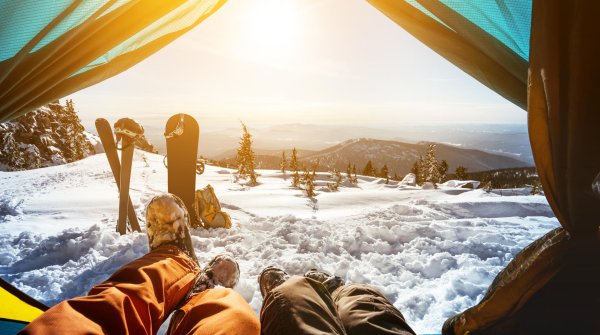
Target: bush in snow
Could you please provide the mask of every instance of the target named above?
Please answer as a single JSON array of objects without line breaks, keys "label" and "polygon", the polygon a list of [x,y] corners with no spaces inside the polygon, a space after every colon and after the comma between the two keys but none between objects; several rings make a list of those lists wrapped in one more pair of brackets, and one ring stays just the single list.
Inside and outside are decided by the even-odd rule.
[{"label": "bush in snow", "polygon": [[346,174],[346,177],[347,181],[351,184],[355,184],[358,182],[356,174],[356,166],[353,164],[348,163]]},{"label": "bush in snow", "polygon": [[312,173],[310,172],[305,168],[303,174],[302,178],[302,182],[304,186],[304,189],[308,197],[313,197],[317,194],[314,191],[315,188],[314,181],[316,174],[316,169],[313,169]]},{"label": "bush in snow", "polygon": [[334,181],[333,183],[328,183],[327,186],[330,191],[334,192],[338,191],[339,187],[342,182],[342,177],[341,172],[334,168],[331,174],[331,178],[335,180]]},{"label": "bush in snow", "polygon": [[533,195],[540,194],[542,191],[542,186],[540,182],[535,182],[531,185],[531,189],[530,194]]}]

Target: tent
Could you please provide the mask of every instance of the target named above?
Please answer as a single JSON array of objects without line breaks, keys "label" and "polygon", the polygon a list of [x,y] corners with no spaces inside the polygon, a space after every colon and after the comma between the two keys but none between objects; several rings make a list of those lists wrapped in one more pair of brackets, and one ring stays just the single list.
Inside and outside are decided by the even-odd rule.
[{"label": "tent", "polygon": [[0,278],[0,300],[3,302],[0,306],[0,330],[5,334],[16,333],[24,327],[28,323],[44,312],[49,308],[14,287],[4,280]]},{"label": "tent", "polygon": [[[598,279],[600,256],[598,223],[600,216],[599,196],[591,184],[600,171],[600,156],[593,150],[600,147],[600,113],[597,106],[600,95],[600,62],[600,29],[596,26],[595,17],[600,9],[600,2],[584,0],[368,0],[373,6],[436,52],[494,91],[528,112],[529,135],[535,162],[547,198],[562,227],[550,232],[523,250],[496,278],[479,304],[448,320],[442,329],[445,334],[586,333],[600,333]],[[30,0],[12,1],[2,0],[0,7],[0,122],[12,119],[36,107],[116,75],[147,57],[195,26],[223,5],[224,0],[169,1],[151,0],[114,0],[94,1],[72,0],[40,1]]]}]

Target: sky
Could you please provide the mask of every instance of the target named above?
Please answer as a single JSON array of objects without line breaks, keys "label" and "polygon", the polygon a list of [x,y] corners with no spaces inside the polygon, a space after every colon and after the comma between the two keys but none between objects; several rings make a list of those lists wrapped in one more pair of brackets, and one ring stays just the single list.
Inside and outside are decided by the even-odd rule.
[{"label": "sky", "polygon": [[526,113],[472,78],[429,49],[365,1],[349,0],[232,0],[194,29],[144,61],[115,77],[71,95],[84,123],[90,125],[97,116],[112,119],[128,116],[144,122],[164,122],[172,114],[184,112],[195,116],[205,129],[237,127],[240,120],[252,127],[288,123],[340,124],[390,128],[401,125],[468,123],[526,123]]}]

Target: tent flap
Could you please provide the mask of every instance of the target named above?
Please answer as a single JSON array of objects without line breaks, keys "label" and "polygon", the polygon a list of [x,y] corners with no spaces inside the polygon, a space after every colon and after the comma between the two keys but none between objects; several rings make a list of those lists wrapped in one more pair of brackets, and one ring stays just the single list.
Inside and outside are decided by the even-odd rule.
[{"label": "tent flap", "polygon": [[600,170],[600,156],[596,153],[600,145],[600,116],[598,99],[600,95],[600,61],[600,32],[598,28],[596,15],[600,10],[600,2],[583,0],[565,2],[554,0],[535,0],[532,32],[528,123],[533,155],[546,196],[562,226],[578,237],[588,237],[597,235],[600,218],[600,198],[592,191],[592,185]]},{"label": "tent flap", "polygon": [[531,1],[467,1],[407,0],[367,0],[374,6],[391,19],[436,52],[491,89],[526,111],[527,89],[528,46],[531,10]]},{"label": "tent flap", "polygon": [[94,1],[75,0],[47,1],[24,0],[20,1],[0,1],[0,45],[4,45],[0,53],[0,123],[19,116],[37,107],[113,76],[140,62],[201,22],[221,7],[227,0],[172,0],[118,1],[114,0]]}]

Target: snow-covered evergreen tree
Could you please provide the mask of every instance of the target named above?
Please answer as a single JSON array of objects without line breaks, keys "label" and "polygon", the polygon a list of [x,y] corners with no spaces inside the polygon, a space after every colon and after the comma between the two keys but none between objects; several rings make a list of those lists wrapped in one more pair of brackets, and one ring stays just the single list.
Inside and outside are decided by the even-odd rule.
[{"label": "snow-covered evergreen tree", "polygon": [[257,176],[255,170],[255,157],[254,153],[252,149],[252,138],[245,124],[242,122],[243,133],[240,142],[240,146],[237,152],[236,159],[238,165],[238,169],[237,173],[240,178],[249,178],[249,185],[257,185]]},{"label": "snow-covered evergreen tree", "polygon": [[439,164],[435,155],[435,144],[429,144],[428,146],[427,155],[425,161],[425,182],[429,182],[433,183],[434,187],[441,181],[440,171]]},{"label": "snow-covered evergreen tree", "polygon": [[48,104],[32,111],[14,120],[0,124],[0,170],[16,171],[63,164],[82,159],[96,152],[90,140],[90,134],[86,134],[74,107],[72,100],[67,100],[64,106],[57,101]]}]

